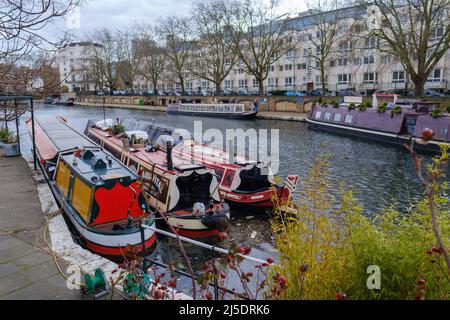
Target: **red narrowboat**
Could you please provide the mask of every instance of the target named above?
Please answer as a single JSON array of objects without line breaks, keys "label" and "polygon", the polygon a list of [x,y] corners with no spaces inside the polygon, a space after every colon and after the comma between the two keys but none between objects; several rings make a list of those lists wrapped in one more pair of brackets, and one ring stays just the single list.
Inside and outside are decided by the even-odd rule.
[{"label": "red narrowboat", "polygon": [[[35,120],[35,129],[36,151],[44,175],[58,204],[63,211],[65,219],[75,239],[80,245],[94,253],[98,254],[114,261],[119,261],[123,260],[128,246],[137,246],[142,253],[142,244],[144,239],[146,255],[154,249],[156,242],[156,235],[154,231],[145,229],[142,235],[140,224],[155,225],[154,217],[150,212],[146,199],[142,190],[142,183],[137,175],[107,153],[92,141],[69,126],[64,119],[55,117],[42,117]],[[27,124],[32,135],[32,123],[30,119]]]}]

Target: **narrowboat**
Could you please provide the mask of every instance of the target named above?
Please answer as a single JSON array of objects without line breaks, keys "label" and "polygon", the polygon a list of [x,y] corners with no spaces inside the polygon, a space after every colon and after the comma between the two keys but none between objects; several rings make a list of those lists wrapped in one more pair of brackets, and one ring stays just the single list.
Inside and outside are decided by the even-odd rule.
[{"label": "narrowboat", "polygon": [[61,98],[55,98],[57,99],[53,100],[52,104],[66,106],[74,106],[75,100],[74,98],[63,98],[59,97]]},{"label": "narrowboat", "polygon": [[[409,103],[404,105],[399,104],[397,110],[394,109],[381,112],[380,110],[372,109],[361,110],[344,107],[335,108],[331,106],[317,105],[313,107],[307,120],[311,129],[316,130],[322,130],[326,131],[393,145],[402,145],[409,144],[414,141],[419,143],[415,144],[417,150],[428,152],[439,152],[443,145],[450,146],[450,116],[444,114],[438,117],[433,117],[431,112],[438,107],[435,103],[416,102],[413,104]],[[422,139],[422,134],[425,129],[431,129],[434,133],[434,137],[425,144],[421,143]]]},{"label": "narrowboat", "polygon": [[[214,172],[203,165],[192,163],[174,155],[171,150],[164,150],[160,148],[147,148],[141,137],[147,133],[137,131],[129,132],[125,135],[115,135],[109,128],[99,124],[108,122],[102,121],[97,123],[90,122],[86,128],[86,132],[88,136],[107,150],[125,165],[135,172],[141,172],[145,182],[144,189],[150,206],[155,210],[166,217],[168,222],[179,235],[191,238],[202,239],[209,241],[217,241],[221,232],[227,231],[229,227],[230,213],[229,206],[221,200],[218,188],[218,183]],[[141,141],[132,141],[131,137],[139,136]]]},{"label": "narrowboat", "polygon": [[[229,159],[228,153],[217,147],[199,144],[189,137],[178,137],[175,129],[170,127],[144,120],[119,119],[120,123],[128,130],[141,130],[147,133],[150,144],[163,136],[173,136],[172,140],[176,142],[173,148],[173,155],[182,158],[189,163],[196,162],[214,172],[219,181],[218,187],[220,195],[231,207],[237,211],[258,213],[262,214],[269,213],[281,203],[285,204],[292,201],[298,182],[298,176],[290,175],[285,181],[277,182],[270,172],[270,168],[266,164],[237,155],[234,159]],[[160,149],[165,151],[165,144]]]},{"label": "narrowboat", "polygon": [[256,119],[258,111],[256,106],[241,104],[194,104],[180,103],[178,104],[172,104],[168,105],[167,110],[167,114],[174,114],[195,116],[208,117],[217,117],[234,119],[241,120],[252,120]]},{"label": "narrowboat", "polygon": [[[154,231],[146,230],[141,234],[140,224],[155,225],[155,217],[151,214],[146,200],[142,191],[142,184],[138,176],[108,154],[91,140],[73,129],[63,118],[50,117],[35,118],[35,129],[36,151],[44,175],[58,204],[64,213],[64,217],[76,241],[83,247],[97,254],[114,261],[122,261],[125,256],[127,245],[137,246],[142,253],[142,243],[145,242],[145,253],[149,254],[154,248],[156,243],[156,235]],[[28,120],[27,125],[32,136],[32,120]]]}]

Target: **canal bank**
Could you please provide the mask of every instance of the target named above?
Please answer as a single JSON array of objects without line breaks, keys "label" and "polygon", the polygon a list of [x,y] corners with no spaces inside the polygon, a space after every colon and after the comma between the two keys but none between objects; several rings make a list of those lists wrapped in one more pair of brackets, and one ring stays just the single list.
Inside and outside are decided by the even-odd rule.
[{"label": "canal bank", "polygon": [[[66,281],[57,268],[50,250],[44,239],[44,232],[46,228],[46,220],[41,208],[38,193],[27,162],[22,158],[6,158],[0,148],[0,170],[2,178],[0,188],[0,300],[30,300],[41,299],[56,300],[66,300],[83,299],[78,290],[67,290]],[[66,265],[61,262],[61,266],[65,271]]]},{"label": "canal bank", "polygon": [[[306,122],[308,114],[301,112],[293,112],[271,111],[259,111],[257,117],[258,119],[287,121]],[[119,104],[105,104],[105,107],[110,108],[114,108],[134,110],[145,111],[162,112],[166,113],[166,107],[158,106],[139,105]],[[75,105],[87,107],[103,107],[103,104],[95,103],[76,102]]]}]

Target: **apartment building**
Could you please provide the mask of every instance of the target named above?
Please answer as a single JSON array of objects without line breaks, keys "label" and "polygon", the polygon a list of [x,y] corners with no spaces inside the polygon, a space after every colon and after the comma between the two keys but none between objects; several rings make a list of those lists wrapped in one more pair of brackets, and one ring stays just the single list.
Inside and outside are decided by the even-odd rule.
[{"label": "apartment building", "polygon": [[[369,32],[366,22],[371,18],[372,8],[351,7],[341,10],[340,16],[343,22],[339,26],[340,35],[332,53],[326,62],[326,80],[328,90],[332,92],[338,92],[342,90],[353,90],[360,94],[370,94],[377,90],[391,90],[402,91],[410,89],[413,85],[404,70],[398,58],[380,51],[378,40],[368,36]],[[313,11],[302,12],[296,17],[287,20],[289,28],[294,31],[292,39],[295,43],[295,50],[288,52],[270,67],[268,77],[264,83],[266,92],[285,91],[298,91],[309,92],[313,89],[322,89],[322,81],[316,59],[311,55],[311,50],[316,50],[310,37],[316,35],[317,28],[313,21],[317,12]],[[246,73],[243,67],[237,64],[222,84],[222,89],[228,91],[253,93],[258,91],[258,83],[252,76]],[[445,92],[450,91],[450,49],[432,71],[424,88]],[[215,88],[213,84],[206,80],[193,78],[190,72],[186,69],[186,89],[195,91],[202,90],[213,92]],[[179,86],[168,76],[158,84],[158,89],[164,91],[180,90]],[[445,26],[437,28],[435,37],[441,37],[445,32]],[[356,22],[360,22],[359,28],[355,28]],[[146,79],[141,79],[141,83]]]},{"label": "apartment building", "polygon": [[58,52],[57,60],[61,81],[61,86],[68,88],[69,92],[79,92],[94,91],[99,89],[97,84],[92,80],[91,71],[92,73],[91,60],[95,52],[94,49],[101,48],[100,44],[89,42],[75,42],[67,45]]}]

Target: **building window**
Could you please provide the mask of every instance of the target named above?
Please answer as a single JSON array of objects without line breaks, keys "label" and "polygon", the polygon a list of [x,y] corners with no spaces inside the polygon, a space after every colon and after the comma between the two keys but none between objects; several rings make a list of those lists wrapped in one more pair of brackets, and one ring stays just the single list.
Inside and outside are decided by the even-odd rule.
[{"label": "building window", "polygon": [[289,51],[286,53],[286,57],[289,58],[293,58],[295,56],[294,51]]},{"label": "building window", "polygon": [[307,64],[305,63],[300,63],[302,64],[298,64],[297,67],[298,70],[306,70],[307,68]]},{"label": "building window", "polygon": [[231,67],[231,59],[227,58],[225,61],[225,66],[229,67],[230,65]]},{"label": "building window", "polygon": [[254,77],[253,82],[253,87],[255,88],[259,87],[259,83],[258,82]]},{"label": "building window", "polygon": [[330,67],[335,67],[336,65],[336,60],[331,60],[330,63]]},{"label": "building window", "polygon": [[378,44],[377,38],[373,37],[372,37],[365,39],[365,48],[368,49],[376,49],[377,47],[377,42]]},{"label": "building window", "polygon": [[360,58],[355,58],[354,61],[354,65],[356,65],[357,66],[362,64],[362,59]]},{"label": "building window", "polygon": [[233,81],[231,80],[225,80],[225,88],[228,89],[232,89],[233,87]]},{"label": "building window", "polygon": [[239,87],[242,88],[246,88],[247,86],[247,80],[239,80]]},{"label": "building window", "polygon": [[285,85],[286,87],[290,87],[293,86],[293,77],[286,77],[285,80]]},{"label": "building window", "polygon": [[288,71],[292,71],[293,69],[293,65],[291,64],[286,64],[285,66],[285,70]]},{"label": "building window", "polygon": [[393,74],[392,82],[395,83],[403,83],[405,80],[405,72],[403,71],[394,71]]},{"label": "building window", "polygon": [[442,69],[440,68],[435,68],[430,74],[427,81],[432,82],[440,82],[442,79]]},{"label": "building window", "polygon": [[276,86],[274,87],[278,86],[278,78],[269,78],[268,81],[269,86],[273,87]]},{"label": "building window", "polygon": [[272,64],[270,67],[270,72],[274,72],[275,70],[275,68]]},{"label": "building window", "polygon": [[339,74],[338,77],[338,84],[342,85],[343,84],[350,84],[351,82],[352,77],[351,74]]},{"label": "building window", "polygon": [[378,73],[370,72],[366,73],[364,73],[364,83],[369,84],[377,83],[378,81]]},{"label": "building window", "polygon": [[282,72],[283,72],[284,68],[283,66],[279,66],[279,71]]},{"label": "building window", "polygon": [[348,62],[348,59],[346,58],[340,58],[342,59],[338,59],[338,66],[347,66]]},{"label": "building window", "polygon": [[438,40],[444,36],[445,31],[445,27],[443,26],[439,26],[434,28],[430,31],[430,41],[433,41]]},{"label": "building window", "polygon": [[364,59],[364,64],[371,64],[375,63],[375,59],[374,55],[369,55],[371,56],[365,56]]}]

